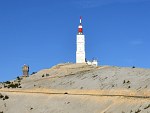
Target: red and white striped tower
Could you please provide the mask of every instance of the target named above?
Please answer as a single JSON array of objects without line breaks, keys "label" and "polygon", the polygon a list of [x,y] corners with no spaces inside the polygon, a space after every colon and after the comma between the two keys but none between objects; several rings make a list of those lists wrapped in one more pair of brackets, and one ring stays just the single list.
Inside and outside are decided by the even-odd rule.
[{"label": "red and white striped tower", "polygon": [[85,36],[83,34],[82,21],[82,17],[80,17],[80,23],[78,27],[77,41],[76,44],[77,44],[76,57],[76,63],[85,63]]},{"label": "red and white striped tower", "polygon": [[80,15],[80,23],[78,27],[78,34],[82,34],[83,33],[82,24],[82,17]]}]

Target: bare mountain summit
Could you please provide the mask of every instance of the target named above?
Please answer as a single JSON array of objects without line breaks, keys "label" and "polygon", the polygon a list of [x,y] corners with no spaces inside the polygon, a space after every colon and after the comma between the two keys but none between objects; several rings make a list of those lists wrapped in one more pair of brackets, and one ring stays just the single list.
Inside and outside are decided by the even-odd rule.
[{"label": "bare mountain summit", "polygon": [[59,64],[49,69],[45,69],[33,74],[26,78],[17,77],[16,80],[8,81],[0,84],[0,113],[150,113],[150,69],[144,69],[132,67],[132,68],[117,67],[107,66],[100,66],[96,67],[83,64]]}]

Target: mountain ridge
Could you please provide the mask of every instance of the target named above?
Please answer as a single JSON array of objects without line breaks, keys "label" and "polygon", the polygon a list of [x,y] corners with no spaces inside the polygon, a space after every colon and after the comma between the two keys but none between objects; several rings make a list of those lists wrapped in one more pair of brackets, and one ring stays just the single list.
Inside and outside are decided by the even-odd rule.
[{"label": "mountain ridge", "polygon": [[22,78],[10,81],[14,83],[14,84],[19,82],[20,86],[17,88],[1,88],[0,93],[3,95],[8,95],[10,99],[4,100],[0,99],[0,111],[3,111],[5,113],[18,113],[22,112],[41,113],[77,113],[75,112],[84,113],[144,113],[150,113],[150,69],[137,68],[133,67],[127,67],[105,66],[92,66],[85,64],[72,64],[68,63],[66,64],[59,64],[48,69],[41,70],[34,74],[22,79]]}]

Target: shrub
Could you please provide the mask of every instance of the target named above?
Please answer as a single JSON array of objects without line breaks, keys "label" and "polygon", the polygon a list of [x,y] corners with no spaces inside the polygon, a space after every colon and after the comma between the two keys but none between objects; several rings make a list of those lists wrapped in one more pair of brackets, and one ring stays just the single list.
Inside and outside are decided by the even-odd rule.
[{"label": "shrub", "polygon": [[8,88],[7,87],[4,83],[4,88]]},{"label": "shrub", "polygon": [[18,75],[17,80],[20,80],[20,77]]},{"label": "shrub", "polygon": [[9,98],[6,94],[4,98],[6,99],[10,99]]},{"label": "shrub", "polygon": [[124,80],[123,83],[124,84],[127,82]]},{"label": "shrub", "polygon": [[32,75],[38,73],[36,72],[32,72],[31,76]]},{"label": "shrub", "polygon": [[98,76],[99,75],[93,75],[92,77],[94,78]]},{"label": "shrub", "polygon": [[115,87],[115,85],[112,85],[112,87]]},{"label": "shrub", "polygon": [[126,83],[130,83],[129,79]]},{"label": "shrub", "polygon": [[4,97],[1,93],[0,96],[0,98],[3,98]]},{"label": "shrub", "polygon": [[8,85],[8,88],[18,88],[19,86],[19,84],[17,83],[13,84]]},{"label": "shrub", "polygon": [[44,74],[41,76],[44,77]]},{"label": "shrub", "polygon": [[46,74],[46,76],[49,76],[49,74]]},{"label": "shrub", "polygon": [[6,94],[4,97],[3,95],[3,100],[9,99],[9,98]]},{"label": "shrub", "polygon": [[124,79],[123,84],[127,83],[130,84],[132,82],[128,81],[130,80],[126,81]]},{"label": "shrub", "polygon": [[18,88],[22,88],[20,85]]},{"label": "shrub", "polygon": [[83,89],[83,87],[79,88],[82,89]]},{"label": "shrub", "polygon": [[18,80],[19,83],[23,78],[20,78],[19,75],[16,79]]},{"label": "shrub", "polygon": [[7,81],[3,83],[7,84],[10,84],[12,82],[9,81]]},{"label": "shrub", "polygon": [[4,88],[21,88],[20,84],[21,85],[20,83],[13,83],[13,82],[9,84],[4,84]]}]

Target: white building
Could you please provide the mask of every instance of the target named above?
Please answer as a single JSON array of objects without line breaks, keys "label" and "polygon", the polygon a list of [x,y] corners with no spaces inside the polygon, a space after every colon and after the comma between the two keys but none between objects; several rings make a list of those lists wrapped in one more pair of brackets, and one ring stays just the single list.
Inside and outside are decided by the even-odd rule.
[{"label": "white building", "polygon": [[86,62],[85,51],[85,36],[83,34],[82,23],[82,19],[80,16],[80,23],[78,27],[78,31],[76,43],[77,48],[76,49],[76,63],[85,63],[89,65],[92,65],[97,66],[98,64],[97,60],[87,61]]},{"label": "white building", "polygon": [[76,53],[76,63],[86,63],[85,60],[85,36],[83,34],[82,23],[82,19],[80,16],[80,23],[78,27],[78,31],[76,43],[77,44]]},{"label": "white building", "polygon": [[90,61],[85,62],[89,65],[98,66],[98,61],[97,60],[93,60],[91,61]]}]

